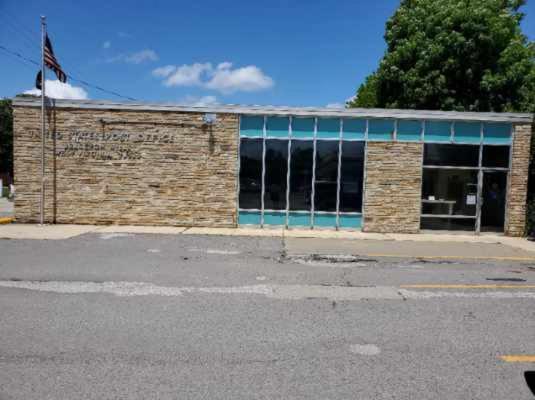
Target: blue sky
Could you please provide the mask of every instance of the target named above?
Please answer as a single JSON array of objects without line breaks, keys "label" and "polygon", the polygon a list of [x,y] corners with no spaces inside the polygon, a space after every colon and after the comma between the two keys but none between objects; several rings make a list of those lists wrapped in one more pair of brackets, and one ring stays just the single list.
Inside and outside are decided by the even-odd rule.
[{"label": "blue sky", "polygon": [[[398,6],[399,0],[377,0],[373,1],[337,0],[197,1],[126,1],[0,0],[0,44],[31,59],[39,60],[39,15],[46,14],[50,36],[57,57],[67,73],[103,87],[140,100],[166,102],[263,104],[305,106],[323,106],[333,103],[343,103],[375,68],[385,49],[383,37],[386,20]],[[33,88],[37,67],[25,64],[0,50],[0,97],[9,97]],[[52,88],[62,94],[100,99],[118,99],[72,81],[73,88]],[[531,40],[535,40],[535,0],[530,0],[523,10],[527,15],[523,23],[523,30]]]}]

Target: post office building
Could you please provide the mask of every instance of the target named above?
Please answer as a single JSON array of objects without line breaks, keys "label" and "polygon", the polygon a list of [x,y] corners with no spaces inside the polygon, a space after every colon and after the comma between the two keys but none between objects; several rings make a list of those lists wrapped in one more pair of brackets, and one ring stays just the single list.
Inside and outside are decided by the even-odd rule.
[{"label": "post office building", "polygon": [[[155,225],[225,227],[247,226],[310,229],[350,229],[371,232],[393,232],[416,233],[422,230],[485,232],[501,232],[513,236],[523,235],[525,227],[526,200],[531,134],[533,115],[520,113],[489,113],[370,109],[336,109],[219,105],[203,107],[162,104],[125,103],[90,100],[49,100],[46,109],[44,209],[45,222],[53,223]],[[40,214],[41,184],[41,111],[39,98],[17,97],[14,101],[15,218],[20,222],[38,222]]]}]

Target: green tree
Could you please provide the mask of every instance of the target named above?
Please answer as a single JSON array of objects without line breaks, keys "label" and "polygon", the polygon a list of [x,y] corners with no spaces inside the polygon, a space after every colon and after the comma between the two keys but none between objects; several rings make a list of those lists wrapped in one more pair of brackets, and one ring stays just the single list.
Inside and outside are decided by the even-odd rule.
[{"label": "green tree", "polygon": [[7,99],[0,99],[0,173],[8,173],[13,177],[13,119],[12,114],[11,101]]},{"label": "green tree", "polygon": [[360,86],[354,99],[348,103],[348,107],[369,107],[452,110],[461,111],[531,111],[535,102],[535,43],[529,41],[520,28],[520,22],[524,16],[519,10],[525,0],[402,0],[397,12],[387,21],[385,37],[387,50],[376,71]]}]

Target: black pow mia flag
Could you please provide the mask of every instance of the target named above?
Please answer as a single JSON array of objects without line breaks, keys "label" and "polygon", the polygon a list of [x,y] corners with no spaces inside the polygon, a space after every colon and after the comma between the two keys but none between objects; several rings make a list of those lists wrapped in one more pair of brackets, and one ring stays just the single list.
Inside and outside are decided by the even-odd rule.
[{"label": "black pow mia flag", "polygon": [[[52,70],[56,75],[59,81],[65,83],[67,80],[67,76],[61,67],[54,54],[50,39],[47,34],[45,38],[44,55],[44,65]],[[36,77],[36,83],[35,85],[37,89],[42,89],[42,71],[39,71]]]}]

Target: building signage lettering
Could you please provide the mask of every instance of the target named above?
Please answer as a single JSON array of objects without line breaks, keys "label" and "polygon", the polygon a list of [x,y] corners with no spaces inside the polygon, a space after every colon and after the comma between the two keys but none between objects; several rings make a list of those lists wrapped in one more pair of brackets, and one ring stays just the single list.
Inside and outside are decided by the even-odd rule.
[{"label": "building signage lettering", "polygon": [[[141,152],[131,146],[134,144],[165,144],[174,143],[174,135],[158,133],[134,132],[113,131],[105,132],[90,132],[74,131],[72,132],[47,132],[46,139],[58,141],[55,154],[59,158],[83,158],[99,160],[136,160],[142,158]],[[34,129],[30,135],[34,139],[40,138],[40,132]]]}]

